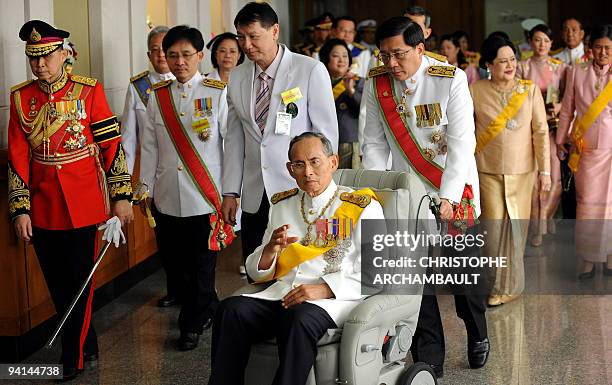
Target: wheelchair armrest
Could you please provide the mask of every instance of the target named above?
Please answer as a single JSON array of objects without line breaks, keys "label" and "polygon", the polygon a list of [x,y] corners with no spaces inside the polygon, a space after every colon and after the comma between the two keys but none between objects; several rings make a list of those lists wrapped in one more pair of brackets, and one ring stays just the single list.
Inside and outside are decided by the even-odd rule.
[{"label": "wheelchair armrest", "polygon": [[238,296],[244,294],[254,294],[264,290],[272,284],[274,282],[265,282],[267,283],[252,284],[248,284],[244,286],[241,287],[231,294],[231,296]]},{"label": "wheelchair armrest", "polygon": [[375,295],[366,299],[353,309],[346,321],[345,327],[349,324],[373,326],[384,325],[392,325],[404,319],[408,319],[414,316],[415,311],[418,317],[419,306],[415,308],[415,301],[420,306],[421,295]]}]

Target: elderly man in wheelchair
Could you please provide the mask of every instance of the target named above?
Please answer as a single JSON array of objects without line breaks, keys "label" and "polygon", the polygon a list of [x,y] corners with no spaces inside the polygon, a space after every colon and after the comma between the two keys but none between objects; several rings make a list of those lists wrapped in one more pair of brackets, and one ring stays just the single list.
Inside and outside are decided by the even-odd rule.
[{"label": "elderly man in wheelchair", "polygon": [[[308,132],[291,139],[287,168],[299,187],[272,196],[268,225],[261,245],[247,258],[246,265],[247,273],[256,283],[221,302],[214,321],[212,341],[212,368],[209,385],[268,384],[284,385],[321,384],[378,384],[381,379],[390,384],[436,384],[435,376],[430,367],[424,364],[411,367],[404,362],[417,323],[420,295],[402,296],[375,295],[368,298],[361,293],[361,232],[363,219],[384,219],[384,212],[376,193],[368,188],[357,190],[337,184],[333,178],[338,165],[338,156],[334,154],[331,144],[323,135]],[[374,184],[389,184],[388,192],[395,188],[398,179],[409,185],[406,173],[371,171],[376,174]],[[355,187],[363,186],[355,179],[368,171],[348,170],[347,181]],[[407,198],[394,196],[393,210],[397,210],[398,202]]]}]

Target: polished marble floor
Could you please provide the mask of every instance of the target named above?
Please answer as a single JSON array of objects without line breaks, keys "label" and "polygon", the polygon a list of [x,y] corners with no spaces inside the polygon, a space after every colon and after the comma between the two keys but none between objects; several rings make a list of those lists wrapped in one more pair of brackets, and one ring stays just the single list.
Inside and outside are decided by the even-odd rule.
[{"label": "polished marble floor", "polygon": [[[526,295],[516,301],[491,310],[487,314],[492,347],[490,359],[486,367],[479,370],[468,369],[465,350],[466,338],[462,322],[455,316],[452,297],[443,296],[440,300],[446,334],[447,352],[444,377],[439,383],[443,385],[603,385],[612,384],[612,296]],[[210,329],[204,333],[197,349],[189,352],[180,352],[176,350],[178,308],[161,309],[156,307],[156,301],[164,293],[164,274],[158,271],[95,313],[94,321],[99,335],[100,359],[97,366],[86,371],[74,384],[173,384],[206,384],[209,376],[210,348]],[[219,258],[217,279],[220,296],[224,297],[247,282],[237,274],[238,256],[238,245],[233,245]],[[55,363],[60,351],[42,349],[25,361],[33,363]],[[31,384],[41,384],[45,381],[38,381]],[[21,380],[18,384],[29,383]]]}]

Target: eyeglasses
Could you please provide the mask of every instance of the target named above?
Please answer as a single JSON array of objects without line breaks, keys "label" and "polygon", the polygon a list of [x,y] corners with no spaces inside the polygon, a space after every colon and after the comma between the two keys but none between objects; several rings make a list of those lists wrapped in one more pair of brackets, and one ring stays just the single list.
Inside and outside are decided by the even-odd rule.
[{"label": "eyeglasses", "polygon": [[196,51],[192,53],[181,53],[183,54],[177,53],[169,53],[167,56],[167,60],[173,61],[177,61],[180,57],[187,61],[191,59],[193,57],[199,52],[197,51]]},{"label": "eyeglasses", "polygon": [[384,63],[387,64],[390,62],[391,58],[395,58],[398,61],[404,59],[408,53],[414,50],[415,49],[409,49],[407,50],[403,51],[399,51],[388,53],[379,52],[378,58]]},{"label": "eyeglasses", "polygon": [[318,169],[322,166],[323,162],[320,158],[314,158],[309,160],[307,161],[309,162],[299,161],[289,162],[289,165],[293,173],[297,174],[305,172],[307,164],[314,170]]}]

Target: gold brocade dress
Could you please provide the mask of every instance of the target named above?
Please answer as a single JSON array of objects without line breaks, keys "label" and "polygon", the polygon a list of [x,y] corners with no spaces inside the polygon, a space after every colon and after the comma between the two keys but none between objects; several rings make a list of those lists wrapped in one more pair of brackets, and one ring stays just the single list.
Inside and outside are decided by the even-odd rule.
[{"label": "gold brocade dress", "polygon": [[481,202],[481,218],[487,231],[487,237],[484,249],[486,257],[507,257],[507,268],[496,268],[491,276],[494,280],[491,295],[517,295],[522,293],[525,279],[524,275],[523,260],[531,208],[531,199],[535,170],[550,172],[548,128],[544,103],[540,89],[531,83],[521,85],[518,81],[512,91],[506,93],[496,90],[490,80],[484,79],[476,82],[470,86],[475,112],[476,137],[487,131],[491,122],[499,116],[515,92],[528,92],[518,111],[511,119],[507,119],[504,129],[477,152],[476,159],[480,182]]}]

